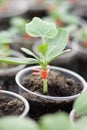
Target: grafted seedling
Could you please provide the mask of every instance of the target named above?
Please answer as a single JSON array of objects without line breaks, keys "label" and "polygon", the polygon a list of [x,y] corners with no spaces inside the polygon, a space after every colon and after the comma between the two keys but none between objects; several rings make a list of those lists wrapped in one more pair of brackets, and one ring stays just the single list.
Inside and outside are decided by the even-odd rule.
[{"label": "grafted seedling", "polygon": [[42,76],[43,82],[43,93],[47,93],[48,91],[48,86],[47,82],[48,74],[48,69],[49,69],[48,67],[49,63],[55,59],[56,59],[61,55],[66,52],[70,50],[67,50],[63,51],[65,47],[67,44],[68,38],[68,34],[67,30],[63,29],[64,28],[59,28],[57,29],[54,23],[51,23],[44,21],[37,17],[34,17],[32,21],[27,24],[26,25],[26,30],[27,34],[31,35],[29,36],[37,37],[41,37],[42,41],[42,45],[41,43],[38,47],[39,56],[35,55],[32,51],[25,48],[21,48],[23,52],[24,51],[27,54],[33,56],[33,58],[17,58],[7,57],[9,58],[4,57],[0,57],[0,62],[4,62],[10,64],[34,64],[38,63],[41,67],[41,71],[39,71],[41,76]]}]

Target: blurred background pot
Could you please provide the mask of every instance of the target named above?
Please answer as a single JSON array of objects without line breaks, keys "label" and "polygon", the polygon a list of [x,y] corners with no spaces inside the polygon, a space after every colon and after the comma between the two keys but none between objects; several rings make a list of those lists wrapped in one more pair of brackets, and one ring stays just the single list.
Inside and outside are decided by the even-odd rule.
[{"label": "blurred background pot", "polygon": [[[0,68],[0,86],[2,86],[2,89],[13,91],[18,92],[18,88],[15,82],[15,77],[16,73],[25,67],[25,65],[13,65],[9,66],[11,65],[6,66],[6,68],[2,68],[2,66],[0,62],[1,67]],[[16,57],[24,57],[23,54],[20,53],[16,51],[12,50],[11,51],[11,56]]]},{"label": "blurred background pot", "polygon": [[22,118],[26,116],[27,116],[28,112],[29,112],[29,108],[30,108],[28,103],[26,99],[23,97],[15,93],[7,91],[1,90],[0,91],[0,117],[7,116],[7,115],[12,116],[10,115],[20,116],[18,117]]},{"label": "blurred background pot", "polygon": [[[27,0],[6,0],[6,2],[4,2],[3,6],[7,6],[6,7],[4,10],[0,11],[0,24],[2,29],[5,29],[9,27],[9,22],[10,18],[16,16],[20,15],[24,15],[24,12],[25,14],[28,10],[30,6],[31,4],[32,6],[32,1],[30,0],[31,1]],[[1,6],[0,8],[1,10]]]}]

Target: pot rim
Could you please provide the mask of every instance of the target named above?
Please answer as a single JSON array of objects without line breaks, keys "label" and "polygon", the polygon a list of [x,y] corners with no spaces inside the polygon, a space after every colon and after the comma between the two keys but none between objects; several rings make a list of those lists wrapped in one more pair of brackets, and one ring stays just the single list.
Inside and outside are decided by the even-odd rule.
[{"label": "pot rim", "polygon": [[19,99],[23,102],[25,107],[23,112],[22,112],[20,116],[19,114],[19,118],[22,118],[26,116],[29,111],[30,107],[29,103],[28,102],[25,98],[20,95],[10,91],[1,90],[1,93],[4,94],[8,94],[18,98]]},{"label": "pot rim", "polygon": [[[17,73],[17,74],[15,78],[16,82],[21,89],[31,94],[32,95],[39,96],[37,97],[45,98],[49,100],[49,99],[56,100],[57,102],[57,100],[61,101],[65,101],[72,100],[76,98],[81,94],[79,92],[78,94],[71,96],[69,96],[65,97],[67,96],[63,97],[59,97],[47,96],[35,93],[29,90],[24,87],[23,88],[23,84],[22,86],[20,82],[20,77],[26,72],[31,70],[33,68],[40,68],[40,66],[32,66],[34,67],[29,67],[24,69]],[[87,89],[87,85],[85,80],[78,74],[74,72],[67,69],[66,69],[59,67],[50,66],[50,70],[52,68],[53,69],[61,71],[69,74],[74,76],[80,80],[82,82],[83,88],[82,92],[83,92]]]},{"label": "pot rim", "polygon": [[73,124],[74,123],[74,119],[75,109],[72,109],[69,115],[70,122]]},{"label": "pot rim", "polygon": [[[5,69],[0,69],[0,76],[9,75],[13,75],[14,73],[14,76],[17,72],[25,67],[25,65],[17,65],[17,66]],[[12,50],[11,48],[11,54],[18,57],[24,58],[25,56],[21,53],[15,50]]]}]

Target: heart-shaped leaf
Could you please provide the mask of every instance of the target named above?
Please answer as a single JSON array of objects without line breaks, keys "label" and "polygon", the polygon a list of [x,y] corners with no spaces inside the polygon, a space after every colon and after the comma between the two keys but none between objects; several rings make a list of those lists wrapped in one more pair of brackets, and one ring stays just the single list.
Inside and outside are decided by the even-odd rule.
[{"label": "heart-shaped leaf", "polygon": [[57,31],[56,27],[54,23],[51,23],[44,21],[37,17],[34,17],[32,21],[30,23],[26,24],[26,32],[30,35],[34,37],[50,38],[52,38],[56,36],[57,32]]}]

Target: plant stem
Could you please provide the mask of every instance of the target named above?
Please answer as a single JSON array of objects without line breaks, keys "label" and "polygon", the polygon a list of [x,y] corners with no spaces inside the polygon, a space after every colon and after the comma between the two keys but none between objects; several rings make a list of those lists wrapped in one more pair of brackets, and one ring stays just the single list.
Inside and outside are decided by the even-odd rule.
[{"label": "plant stem", "polygon": [[48,92],[48,88],[47,79],[43,79],[43,93],[47,93]]}]

